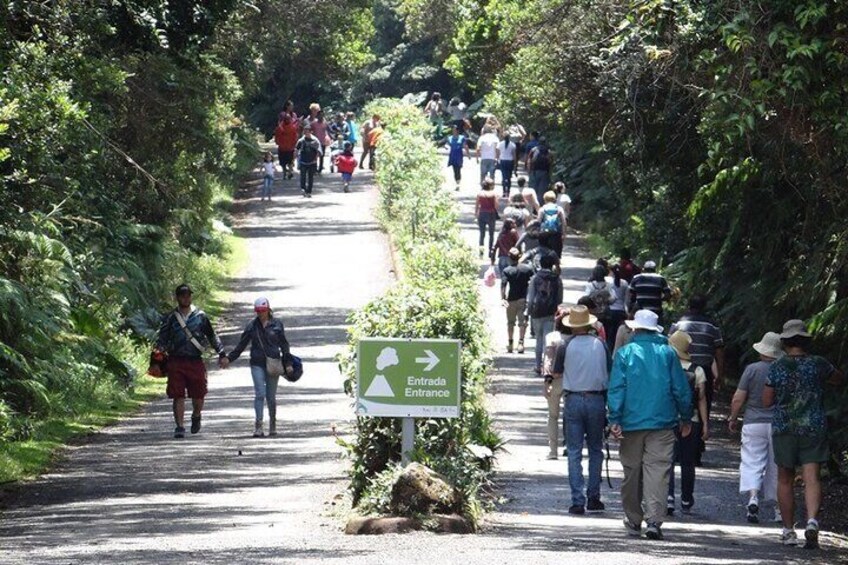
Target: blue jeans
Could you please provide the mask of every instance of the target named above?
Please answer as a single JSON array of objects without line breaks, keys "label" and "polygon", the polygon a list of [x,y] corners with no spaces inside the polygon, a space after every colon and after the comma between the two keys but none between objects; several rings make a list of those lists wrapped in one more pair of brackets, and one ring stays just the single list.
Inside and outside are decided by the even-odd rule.
[{"label": "blue jeans", "polygon": [[263,421],[264,406],[267,400],[269,416],[271,420],[276,420],[276,393],[278,385],[279,377],[267,377],[265,368],[260,366],[250,365],[251,375],[253,380],[255,397],[254,401],[255,417],[256,421]]},{"label": "blue jeans", "polygon": [[499,163],[499,167],[501,171],[502,175],[502,190],[504,195],[509,195],[511,188],[511,178],[513,173],[514,167],[514,161],[501,160]]},{"label": "blue jeans", "polygon": [[266,197],[270,199],[272,191],[273,182],[274,178],[269,175],[265,175],[263,181],[263,185],[261,195],[262,198],[266,198]]},{"label": "blue jeans", "polygon": [[497,161],[493,159],[481,159],[480,164],[480,182],[482,183],[486,176],[490,177],[494,180],[496,168]]},{"label": "blue jeans", "polygon": [[548,170],[533,170],[530,174],[529,182],[531,187],[535,190],[539,201],[542,205],[544,202],[543,195],[547,191],[550,183],[550,176]]},{"label": "blue jeans", "polygon": [[[572,505],[585,506],[586,499],[600,499],[601,472],[603,460],[603,437],[605,422],[605,397],[601,394],[566,393],[564,408],[564,418],[567,424],[568,464],[569,485],[571,489]],[[588,487],[584,496],[584,480],[582,466],[582,450],[584,443],[584,437],[588,449],[589,459]]]},{"label": "blue jeans", "polygon": [[489,212],[481,211],[477,219],[479,232],[479,246],[484,247],[486,233],[488,230],[489,240],[489,247],[485,250],[490,251],[494,246],[495,242],[494,235],[497,216],[497,212]]},{"label": "blue jeans", "polygon": [[554,315],[538,318],[531,318],[531,324],[535,337],[535,368],[542,368],[542,358],[544,347],[545,336],[554,330]]}]

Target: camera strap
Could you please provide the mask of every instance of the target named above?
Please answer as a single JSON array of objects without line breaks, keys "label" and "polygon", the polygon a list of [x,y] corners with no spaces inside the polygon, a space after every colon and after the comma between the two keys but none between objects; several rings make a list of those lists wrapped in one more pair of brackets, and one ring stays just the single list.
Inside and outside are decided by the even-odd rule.
[{"label": "camera strap", "polygon": [[175,310],[174,313],[176,318],[187,338],[198,351],[203,352],[204,348],[195,337],[187,326],[186,321],[182,315],[179,310]]}]

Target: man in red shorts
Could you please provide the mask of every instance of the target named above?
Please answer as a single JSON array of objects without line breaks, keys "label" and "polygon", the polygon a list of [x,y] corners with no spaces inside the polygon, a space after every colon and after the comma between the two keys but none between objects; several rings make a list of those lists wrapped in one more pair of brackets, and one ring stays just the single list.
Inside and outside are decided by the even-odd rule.
[{"label": "man in red shorts", "polygon": [[202,354],[209,343],[219,355],[219,367],[226,368],[229,363],[221,341],[215,332],[206,314],[192,305],[192,289],[186,284],[182,284],[176,288],[175,294],[178,306],[164,318],[159,331],[156,348],[167,353],[167,396],[173,400],[173,412],[176,425],[174,438],[185,438],[184,418],[186,393],[192,401],[191,434],[199,433],[201,426],[201,414],[207,389],[207,376]]}]

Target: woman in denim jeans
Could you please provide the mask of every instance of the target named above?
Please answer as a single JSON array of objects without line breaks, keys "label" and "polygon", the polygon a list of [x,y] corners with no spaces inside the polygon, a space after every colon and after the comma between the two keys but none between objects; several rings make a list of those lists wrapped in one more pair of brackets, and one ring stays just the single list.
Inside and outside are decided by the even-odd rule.
[{"label": "woman in denim jeans", "polygon": [[[481,190],[477,196],[475,206],[475,217],[477,220],[479,231],[479,237],[480,257],[484,256],[486,249],[492,249],[495,244],[494,238],[495,226],[498,215],[497,209],[498,205],[497,195],[494,192],[494,182],[491,178],[487,178],[483,181]],[[487,229],[489,236],[489,246],[485,247],[485,237]]]},{"label": "woman in denim jeans", "polygon": [[266,367],[267,358],[281,359],[287,374],[293,374],[292,360],[282,321],[273,316],[268,300],[264,298],[258,298],[253,305],[257,316],[247,324],[237,345],[228,356],[230,362],[236,360],[250,342],[250,367],[254,385],[254,398],[255,420],[253,437],[264,437],[263,422],[264,406],[267,402],[269,417],[269,436],[276,436],[276,394],[279,377],[272,377],[267,374]]}]

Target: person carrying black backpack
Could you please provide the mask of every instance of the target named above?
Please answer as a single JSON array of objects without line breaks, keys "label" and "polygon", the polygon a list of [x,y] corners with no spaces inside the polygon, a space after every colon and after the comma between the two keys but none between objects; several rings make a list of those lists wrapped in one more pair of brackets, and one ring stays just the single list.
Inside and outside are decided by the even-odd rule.
[{"label": "person carrying black backpack", "polygon": [[540,260],[541,268],[531,279],[529,286],[527,298],[527,311],[530,316],[535,338],[535,365],[534,370],[537,374],[541,374],[542,360],[544,345],[544,337],[554,329],[554,318],[558,305],[562,302],[563,294],[563,285],[558,272],[554,272],[554,267],[557,263],[556,258],[550,255],[544,255]]}]

